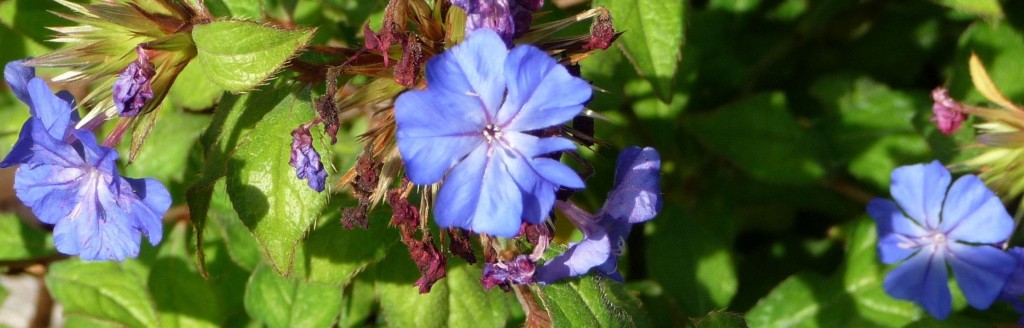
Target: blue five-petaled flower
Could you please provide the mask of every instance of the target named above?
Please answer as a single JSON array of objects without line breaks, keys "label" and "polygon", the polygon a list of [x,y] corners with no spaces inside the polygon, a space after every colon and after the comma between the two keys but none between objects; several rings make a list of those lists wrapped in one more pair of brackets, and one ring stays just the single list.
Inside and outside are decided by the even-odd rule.
[{"label": "blue five-petaled flower", "polygon": [[16,173],[14,187],[17,195],[43,223],[54,224],[54,239],[57,250],[68,255],[78,255],[85,260],[121,260],[138,255],[142,235],[146,235],[152,244],[158,244],[162,237],[162,217],[172,203],[169,193],[160,183],[152,179],[133,179],[120,176],[116,167],[117,152],[110,148],[99,145],[91,132],[74,129],[78,116],[73,107],[73,97],[65,92],[53,95],[42,79],[36,78],[32,69],[21,65],[21,62],[11,62],[4,68],[5,79],[18,98],[30,106],[31,117],[25,124],[13,149],[0,164],[5,167],[21,164]]},{"label": "blue five-petaled flower", "polygon": [[613,279],[621,281],[621,276],[617,270],[618,258],[622,253],[632,225],[653,219],[661,209],[662,203],[660,184],[660,156],[654,148],[629,147],[621,152],[617,160],[614,184],[603,207],[596,215],[592,215],[567,202],[558,202],[558,209],[584,233],[584,239],[580,242],[572,245],[566,252],[547,262],[537,269],[534,280],[543,284],[548,284],[562,279],[586,274],[593,269]]},{"label": "blue five-petaled flower", "polygon": [[576,148],[571,141],[558,137],[540,138],[527,132],[559,125],[579,114],[592,93],[588,83],[569,74],[566,69],[538,48],[522,44],[508,52],[502,39],[491,30],[482,29],[472,32],[465,41],[428,61],[426,72],[429,89],[407,91],[396,99],[397,144],[405,164],[407,177],[414,183],[423,185],[445,180],[437,194],[434,210],[437,223],[443,227],[459,227],[493,235],[511,237],[517,233],[523,220],[536,224],[546,219],[555,200],[555,191],[560,187],[583,188],[583,181],[568,166],[542,155]]},{"label": "blue five-petaled flower", "polygon": [[893,171],[890,191],[896,202],[883,199],[873,199],[866,208],[877,223],[879,240],[878,249],[881,260],[887,264],[901,263],[888,273],[883,282],[884,290],[893,297],[912,301],[919,304],[936,318],[945,319],[951,312],[951,295],[947,283],[948,278],[947,265],[952,268],[953,274],[968,303],[978,309],[987,309],[1000,293],[1007,278],[1016,266],[1016,258],[993,246],[1005,241],[1011,234],[1014,223],[997,196],[976,176],[966,175],[952,183],[949,171],[936,161],[932,163],[900,167]]}]

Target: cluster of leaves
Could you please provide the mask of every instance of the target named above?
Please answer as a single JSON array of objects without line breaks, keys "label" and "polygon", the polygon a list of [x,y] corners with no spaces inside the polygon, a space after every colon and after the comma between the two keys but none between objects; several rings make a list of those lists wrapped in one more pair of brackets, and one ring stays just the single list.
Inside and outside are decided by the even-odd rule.
[{"label": "cluster of leaves", "polygon": [[[383,207],[373,211],[368,229],[344,230],[338,209],[356,205],[345,192],[329,196],[312,192],[288,165],[290,130],[315,118],[313,101],[323,90],[301,88],[280,71],[282,65],[306,45],[360,45],[365,22],[378,31],[386,1],[332,0],[204,0],[217,22],[196,26],[192,34],[198,52],[171,89],[147,142],[125,171],[128,175],[154,177],[167,184],[175,200],[162,245],[144,248],[139,258],[120,263],[89,263],[56,255],[50,235],[21,209],[9,191],[0,190],[0,263],[13,273],[44,262],[46,287],[64,309],[67,326],[107,326],[358,326],[381,323],[393,326],[498,326],[525,323],[582,326],[827,326],[986,325],[1015,322],[1019,317],[1006,305],[984,312],[969,310],[962,298],[954,300],[954,316],[938,323],[911,303],[891,299],[880,287],[886,268],[876,260],[874,226],[863,213],[868,199],[886,192],[893,167],[935,159],[950,162],[970,156],[971,128],[945,137],[929,123],[930,89],[947,84],[953,97],[977,104],[985,99],[972,90],[966,60],[973,51],[986,62],[993,79],[1010,99],[1024,99],[1024,76],[1019,70],[1024,53],[1024,6],[990,0],[885,1],[725,0],[595,0],[589,5],[609,8],[618,31],[626,31],[608,51],[598,53],[581,62],[582,76],[602,90],[587,107],[609,118],[597,125],[597,135],[609,145],[650,145],[662,152],[665,209],[658,218],[634,230],[620,268],[628,282],[624,285],[594,277],[509,292],[481,289],[479,266],[450,260],[447,276],[422,296],[413,285],[419,275]],[[0,62],[53,51],[46,26],[62,26],[67,22],[49,13],[63,8],[49,1],[0,0]],[[345,122],[337,144],[330,147],[317,130],[313,144],[326,148],[332,181],[337,181],[363,148],[356,140],[370,125],[365,117]],[[610,186],[616,150],[602,145],[582,151],[598,172],[578,197],[588,208],[598,208]],[[0,154],[9,151],[28,112],[9,92],[0,94]],[[583,8],[560,9],[547,3],[539,23],[567,17]],[[558,220],[558,241],[576,240],[568,221]],[[581,34],[585,23],[563,32]]]}]

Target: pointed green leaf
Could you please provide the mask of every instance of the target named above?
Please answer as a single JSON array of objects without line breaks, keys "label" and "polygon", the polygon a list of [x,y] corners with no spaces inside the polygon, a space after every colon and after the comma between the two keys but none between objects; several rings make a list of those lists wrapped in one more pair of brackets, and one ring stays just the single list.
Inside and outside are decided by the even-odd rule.
[{"label": "pointed green leaf", "polygon": [[24,260],[43,257],[54,254],[56,252],[51,234],[45,233],[31,226],[15,215],[8,213],[0,214],[0,261]]},{"label": "pointed green leaf", "polygon": [[588,275],[578,279],[571,279],[545,286],[533,286],[534,293],[539,296],[542,305],[547,309],[554,326],[591,327],[650,327],[651,325],[638,298],[627,291],[622,284],[603,277],[592,275]]},{"label": "pointed green leaf", "polygon": [[314,29],[285,30],[246,21],[218,21],[195,26],[192,33],[198,51],[196,59],[201,65],[208,79],[225,90],[235,92],[247,91],[263,83],[287,61],[291,58],[308,43],[314,33]]},{"label": "pointed green leaf", "polygon": [[341,306],[341,287],[314,284],[286,278],[279,275],[266,265],[261,265],[253,273],[246,288],[245,299],[245,308],[250,315],[272,328],[281,327],[329,327],[333,325],[339,313]]},{"label": "pointed green leaf", "polygon": [[641,0],[594,0],[594,6],[605,6],[612,14],[616,31],[626,31],[617,42],[640,74],[654,85],[656,94],[665,102],[671,101],[674,81],[679,62],[684,39],[684,21],[685,1]]},{"label": "pointed green leaf", "polygon": [[113,262],[84,262],[76,259],[56,263],[51,266],[45,278],[46,283],[55,299],[63,305],[65,313],[89,317],[96,320],[112,322],[129,327],[156,327],[160,325],[155,306],[146,289],[145,283],[125,263]]},{"label": "pointed green leaf", "polygon": [[[257,123],[244,142],[240,142],[230,158],[230,167],[227,179],[227,191],[232,203],[240,218],[251,231],[266,252],[275,270],[286,275],[290,274],[296,249],[313,222],[319,217],[326,202],[326,193],[319,193],[311,189],[305,180],[297,179],[295,169],[289,165],[292,138],[290,132],[300,125],[313,120],[315,116],[307,91],[300,94],[289,94]],[[314,146],[323,144],[318,135],[314,139]],[[273,105],[246,102],[251,106],[269,106]]]}]

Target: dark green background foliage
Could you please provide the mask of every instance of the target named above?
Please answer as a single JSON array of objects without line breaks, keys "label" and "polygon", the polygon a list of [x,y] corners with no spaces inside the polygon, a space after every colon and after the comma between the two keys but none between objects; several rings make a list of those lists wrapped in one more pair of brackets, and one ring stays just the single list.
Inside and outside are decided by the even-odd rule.
[{"label": "dark green background foliage", "polygon": [[[598,172],[574,199],[587,209],[599,209],[610,186],[617,150],[629,145],[654,146],[662,155],[665,208],[658,218],[634,229],[620,265],[626,284],[590,277],[532,289],[556,325],[597,326],[798,327],[871,326],[985,326],[1014,323],[1019,317],[1003,303],[983,312],[968,308],[961,296],[954,296],[954,315],[941,323],[910,303],[889,298],[880,286],[887,268],[876,259],[874,225],[863,209],[872,196],[888,197],[889,171],[898,166],[937,159],[947,163],[970,157],[971,128],[944,136],[930,123],[930,89],[945,84],[953,97],[977,105],[985,100],[972,89],[966,60],[973,51],[987,64],[991,76],[1010,99],[1024,100],[1024,2],[987,0],[689,0],[597,0],[563,8],[547,2],[539,22],[568,17],[592,6],[607,6],[622,36],[613,47],[582,61],[582,76],[601,90],[587,107],[607,117],[597,122],[598,146],[580,150]],[[369,230],[342,230],[338,208],[354,205],[347,191],[326,196],[311,193],[287,166],[289,130],[313,118],[309,100],[324,89],[299,90],[283,78],[262,82],[292,50],[285,42],[308,39],[309,29],[266,36],[266,50],[257,44],[223,46],[233,30],[260,34],[258,26],[208,26],[193,32],[200,54],[178,79],[138,160],[122,169],[126,175],[156,177],[167,185],[176,201],[160,247],[144,245],[139,258],[120,263],[91,263],[57,257],[50,236],[13,197],[9,184],[14,169],[1,171],[0,262],[13,275],[36,263],[46,263],[45,282],[53,298],[63,305],[67,326],[197,327],[214,326],[518,326],[528,319],[514,293],[483,290],[478,283],[481,267],[449,258],[448,275],[423,296],[412,286],[418,275],[394,228],[386,226],[390,213],[384,205],[371,215]],[[310,44],[362,44],[362,25],[379,26],[385,2],[354,0],[205,0],[214,17],[295,22],[297,26],[317,28]],[[38,55],[56,48],[46,27],[68,24],[47,11],[66,11],[51,0],[0,0],[0,62]],[[324,152],[332,184],[350,167],[361,148],[355,137],[367,130],[366,118],[345,122],[337,145]],[[0,97],[0,154],[9,152],[28,111],[6,90]],[[216,55],[234,51],[263,53],[269,63],[249,62],[253,80],[234,79],[227,70],[218,80],[203,74],[235,65]],[[179,217],[191,206],[191,220],[206,224],[200,235]],[[588,21],[561,32],[567,36],[587,33]],[[580,237],[561,219],[562,241]],[[315,146],[328,146],[318,135]]]}]

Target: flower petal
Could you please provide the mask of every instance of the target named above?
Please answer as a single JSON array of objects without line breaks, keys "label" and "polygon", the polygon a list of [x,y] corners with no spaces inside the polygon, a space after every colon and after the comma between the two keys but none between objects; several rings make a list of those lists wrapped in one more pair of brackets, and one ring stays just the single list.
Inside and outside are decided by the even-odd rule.
[{"label": "flower petal", "polygon": [[162,218],[169,208],[172,202],[169,192],[159,181],[152,179],[138,179],[124,178],[126,182],[119,185],[130,189],[122,190],[120,205],[127,207],[133,222],[132,226],[148,238],[151,244],[155,246],[162,240]]},{"label": "flower petal", "polygon": [[942,210],[942,220],[939,229],[947,233],[948,237],[953,240],[975,243],[997,243],[1005,241],[1011,234],[1014,226],[1013,220],[1001,201],[979,178],[973,175],[965,175],[954,182],[950,189]]},{"label": "flower petal", "polygon": [[28,91],[31,97],[33,116],[42,122],[46,130],[54,139],[63,140],[71,121],[72,109],[71,105],[52,93],[49,88],[43,80],[38,78],[33,78],[28,84]]},{"label": "flower petal", "polygon": [[649,147],[641,149],[637,147],[629,147],[620,154],[617,160],[616,169],[615,183],[603,207],[602,212],[618,220],[631,223],[643,222],[654,218],[661,209],[663,204],[660,185],[660,156],[656,150]]},{"label": "flower petal", "polygon": [[427,64],[426,73],[429,89],[434,92],[444,92],[446,97],[470,96],[479,105],[472,108],[482,108],[487,116],[492,119],[500,107],[505,94],[505,82],[503,72],[503,65],[508,52],[504,42],[495,32],[487,29],[482,29],[470,34],[465,40],[448,51],[434,57]]},{"label": "flower petal", "polygon": [[28,206],[40,221],[50,224],[54,224],[63,219],[68,218],[79,204],[78,191],[86,174],[84,170],[69,168],[47,164],[28,164],[20,166],[15,174],[14,188],[17,196],[24,204]]},{"label": "flower petal", "polygon": [[522,198],[504,164],[501,150],[490,153],[488,147],[478,147],[464,160],[453,168],[438,192],[434,211],[437,224],[442,227],[458,227],[482,233],[505,237],[515,236],[521,224]]},{"label": "flower petal", "polygon": [[470,97],[465,97],[434,92],[433,85],[431,90],[414,90],[403,93],[395,100],[395,118],[398,129],[397,135],[399,138],[448,136],[463,135],[481,135],[487,123],[486,116],[477,99]]},{"label": "flower petal", "polygon": [[951,180],[949,171],[936,160],[930,163],[899,167],[892,172],[890,192],[900,207],[909,217],[928,229],[938,228],[940,221],[940,211]]},{"label": "flower petal", "polygon": [[[886,264],[895,264],[900,262],[920,251],[921,247],[911,239],[904,235],[896,233],[885,235],[880,235],[877,247],[879,259]],[[904,245],[916,245],[912,247],[908,247]]]},{"label": "flower petal", "polygon": [[954,276],[968,303],[975,308],[984,310],[992,304],[1003,288],[1007,278],[1017,266],[1017,260],[1011,255],[991,246],[975,246],[956,243],[950,243],[948,246],[951,254],[948,258],[949,263],[953,270]]},{"label": "flower petal", "polygon": [[892,297],[912,301],[920,305],[934,317],[940,319],[945,319],[949,315],[951,308],[951,295],[947,284],[948,276],[944,255],[938,252],[932,253],[920,252],[898,266],[887,274],[883,283],[884,290]]},{"label": "flower petal", "polygon": [[474,150],[487,149],[486,144],[482,137],[477,136],[465,137],[426,137],[398,138],[397,143],[405,165],[407,177],[414,183],[423,185],[439,182],[448,169],[459,164],[467,154]]},{"label": "flower petal", "polygon": [[561,124],[571,119],[581,112],[584,103],[590,99],[592,91],[591,86],[585,81],[569,74],[567,70],[544,52],[537,48],[529,45],[519,45],[512,50],[505,61],[504,68],[505,77],[508,83],[508,93],[496,119],[499,124],[509,130],[528,131]]},{"label": "flower petal", "polygon": [[612,244],[607,234],[600,232],[584,239],[579,243],[573,245],[564,253],[545,263],[537,269],[534,280],[542,284],[549,284],[567,278],[583,275],[589,272],[592,268],[604,265],[609,262],[615,262],[616,258],[611,250]]},{"label": "flower petal", "polygon": [[4,78],[8,85],[19,100],[23,103],[31,105],[31,98],[28,92],[27,88],[29,81],[35,77],[35,71],[33,67],[22,65],[27,59],[8,62],[4,69]]},{"label": "flower petal", "polygon": [[26,163],[33,156],[32,147],[34,143],[32,136],[33,129],[32,128],[33,124],[32,123],[33,119],[30,119],[24,123],[19,133],[19,137],[8,154],[4,158],[0,164],[0,168],[5,168],[16,165]]},{"label": "flower petal", "polygon": [[532,164],[537,173],[546,180],[551,183],[573,189],[581,189],[585,187],[584,183],[577,173],[561,162],[548,158],[535,158]]}]

